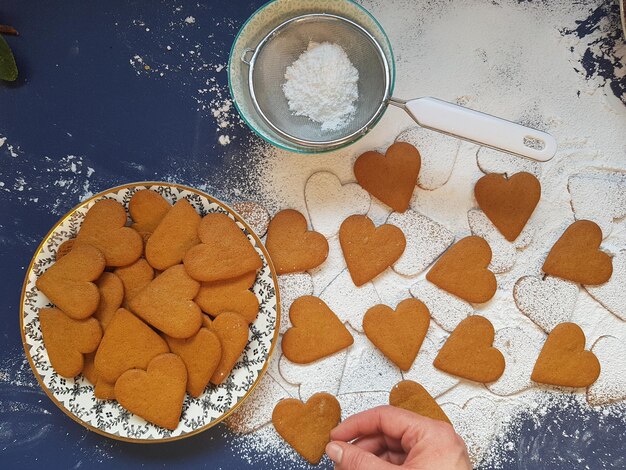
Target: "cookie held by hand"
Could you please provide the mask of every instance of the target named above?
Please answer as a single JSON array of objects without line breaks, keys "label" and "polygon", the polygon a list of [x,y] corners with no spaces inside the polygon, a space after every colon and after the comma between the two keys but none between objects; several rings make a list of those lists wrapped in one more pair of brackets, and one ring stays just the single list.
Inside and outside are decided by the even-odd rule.
[{"label": "cookie held by hand", "polygon": [[185,396],[185,389],[187,381],[187,373],[184,362],[175,354],[166,353],[157,356],[151,360],[146,370],[138,369],[132,369],[123,373],[115,383],[115,396],[121,405],[133,413],[159,426],[172,430],[178,426]]},{"label": "cookie held by hand", "polygon": [[330,442],[330,431],[338,425],[341,419],[341,409],[339,403],[335,397],[327,393],[316,393],[305,403],[293,398],[283,399],[275,406],[272,416],[272,422],[278,434],[303,457],[310,463],[314,465],[318,464],[324,454],[326,445]]},{"label": "cookie held by hand", "polygon": [[585,220],[579,220],[570,225],[552,248],[543,265],[543,271],[547,274],[586,285],[596,285],[605,283],[611,278],[613,269],[611,256],[599,250],[602,239],[602,232],[598,225],[591,221]]},{"label": "cookie held by hand", "polygon": [[469,302],[478,303],[486,302],[494,296],[497,289],[497,282],[494,274],[488,269],[492,256],[491,249],[485,240],[477,236],[469,236],[457,242],[443,254],[427,274],[426,279],[440,288]]},{"label": "cookie held by hand", "polygon": [[195,246],[186,253],[183,260],[185,268],[191,277],[199,281],[210,282],[237,277],[252,271],[256,271],[262,267],[262,260],[247,237],[232,219],[223,213],[212,213],[205,216],[201,221],[198,227],[198,234],[201,244]]},{"label": "cookie held by hand", "polygon": [[293,326],[284,334],[282,342],[282,351],[286,358],[295,363],[302,364],[307,364],[340,351],[352,345],[354,340],[352,336],[345,326],[323,301],[317,297],[311,296],[302,296],[292,303],[289,314],[291,322]]},{"label": "cookie held by hand", "polygon": [[36,281],[37,288],[47,296],[49,300],[70,317],[76,319],[85,319],[94,313],[98,307],[100,299],[100,293],[97,286],[94,282],[100,277],[105,268],[105,259],[103,254],[97,249],[89,245],[78,245],[44,272]]},{"label": "cookie held by hand", "polygon": [[95,203],[88,211],[75,240],[74,247],[84,244],[92,245],[101,251],[105,258],[107,266],[116,267],[131,264],[141,256],[143,249],[143,239],[136,231],[126,226],[127,220],[127,214],[123,205],[113,199],[104,199]]},{"label": "cookie held by hand", "polygon": [[402,231],[394,225],[386,224],[376,227],[369,217],[362,215],[353,215],[344,220],[340,228],[339,235],[340,243],[349,272],[355,285],[360,286],[373,279],[398,260],[404,251],[406,244],[406,240]]},{"label": "cookie held by hand", "polygon": [[79,374],[82,370],[85,362],[84,355],[95,351],[99,344],[102,336],[102,330],[98,321],[93,318],[78,320],[70,318],[57,308],[40,308],[39,317],[44,344],[53,368],[61,377],[72,378]]},{"label": "cookie held by hand", "polygon": [[274,216],[269,225],[265,244],[278,274],[283,274],[306,271],[322,264],[328,256],[329,248],[326,238],[320,233],[307,230],[307,220],[299,211],[288,209],[280,212]]},{"label": "cookie held by hand", "polygon": [[446,422],[451,424],[450,420],[435,400],[422,385],[410,380],[404,380],[395,385],[390,392],[389,399],[389,404],[393,406],[407,410],[426,417]]},{"label": "cookie held by hand", "polygon": [[420,349],[427,332],[430,322],[430,316],[427,307],[420,301],[413,298],[403,300],[397,306],[395,311],[386,305],[376,305],[368,310],[363,319],[363,328],[367,337],[382,353],[402,370],[409,371]]},{"label": "cookie held by hand", "polygon": [[600,373],[600,363],[593,352],[585,350],[585,334],[577,324],[567,322],[557,325],[550,333],[539,355],[531,376],[532,380],[539,383],[570,387],[587,387],[596,381]]},{"label": "cookie held by hand", "polygon": [[450,335],[436,357],[433,364],[438,369],[456,376],[483,383],[495,382],[503,373],[505,366],[504,357],[500,351],[492,346],[495,334],[494,329],[490,321],[480,315],[473,315],[460,322]]},{"label": "cookie held by hand", "polygon": [[355,176],[361,187],[397,212],[403,212],[408,208],[419,174],[421,163],[421,158],[419,152],[413,145],[403,142],[396,142],[389,147],[385,155],[372,151],[367,152],[358,157],[354,165]]},{"label": "cookie held by hand", "polygon": [[508,180],[504,175],[492,173],[479,179],[474,188],[474,193],[479,206],[493,224],[508,241],[514,241],[522,231],[535,209],[540,199],[541,193],[541,186],[539,180],[532,174],[525,172],[513,174]]}]

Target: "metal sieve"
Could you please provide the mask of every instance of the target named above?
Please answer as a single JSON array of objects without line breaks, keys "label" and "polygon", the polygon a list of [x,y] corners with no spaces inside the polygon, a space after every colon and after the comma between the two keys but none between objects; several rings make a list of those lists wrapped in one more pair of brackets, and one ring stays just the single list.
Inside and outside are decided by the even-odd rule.
[{"label": "metal sieve", "polygon": [[[358,24],[340,16],[322,13],[313,13],[295,17],[283,22],[268,33],[255,48],[246,48],[240,59],[248,65],[248,85],[251,99],[256,110],[266,124],[287,141],[315,152],[334,149],[356,140],[370,130],[382,116],[389,104],[402,107],[420,126],[499,150],[540,161],[552,159],[556,151],[556,141],[550,134],[502,119],[430,97],[419,98],[407,101],[391,97],[391,74],[390,65],[383,49],[372,34]],[[342,47],[359,74],[358,88],[359,96],[353,118],[344,128],[322,131],[321,125],[304,116],[295,116],[290,110],[282,88],[285,81],[285,71],[307,48],[311,41],[318,43],[329,42]]]}]

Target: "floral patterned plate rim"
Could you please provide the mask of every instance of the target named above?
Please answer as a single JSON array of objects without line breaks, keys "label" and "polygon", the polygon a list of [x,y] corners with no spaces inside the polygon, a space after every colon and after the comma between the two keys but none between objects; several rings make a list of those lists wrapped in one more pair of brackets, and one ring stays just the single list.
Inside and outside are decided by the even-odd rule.
[{"label": "floral patterned plate rim", "polygon": [[[26,355],[35,376],[44,391],[59,408],[76,422],[97,433],[114,439],[131,442],[148,443],[172,441],[188,437],[210,428],[226,418],[249,396],[264,374],[277,341],[280,321],[280,304],[276,274],[268,254],[260,239],[236,212],[220,201],[194,188],[162,182],[140,182],[118,186],[97,194],[79,204],[58,221],[45,237],[35,252],[25,276],[20,303],[20,322],[22,339]],[[57,249],[66,240],[75,236],[89,208],[99,200],[108,198],[117,200],[127,208],[131,196],[140,189],[153,189],[172,203],[185,197],[202,216],[211,212],[223,212],[234,220],[250,241],[263,260],[263,264],[252,289],[259,300],[260,307],[258,317],[250,326],[248,343],[229,378],[219,386],[210,385],[199,398],[186,397],[179,427],[171,431],[152,424],[122,408],[116,401],[95,399],[92,386],[81,374],[73,379],[62,378],[52,369],[42,338],[38,314],[38,309],[51,304],[35,285],[36,280],[54,261]]]}]

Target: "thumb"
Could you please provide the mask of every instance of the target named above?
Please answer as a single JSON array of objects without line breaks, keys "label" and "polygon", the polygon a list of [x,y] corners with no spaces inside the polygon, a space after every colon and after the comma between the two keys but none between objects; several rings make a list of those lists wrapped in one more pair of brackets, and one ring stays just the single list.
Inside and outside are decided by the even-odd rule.
[{"label": "thumb", "polygon": [[335,464],[335,470],[393,470],[398,468],[396,466],[384,461],[373,454],[365,451],[359,447],[351,444],[339,441],[332,441],[326,447],[326,452],[329,457]]}]

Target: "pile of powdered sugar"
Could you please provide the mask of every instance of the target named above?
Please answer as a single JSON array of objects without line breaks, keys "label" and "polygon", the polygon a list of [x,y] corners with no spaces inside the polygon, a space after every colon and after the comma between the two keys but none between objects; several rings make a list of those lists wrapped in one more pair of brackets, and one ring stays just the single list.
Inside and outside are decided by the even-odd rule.
[{"label": "pile of powdered sugar", "polygon": [[310,42],[307,49],[286,69],[283,90],[291,112],[298,116],[305,116],[320,124],[323,131],[336,130],[346,126],[353,117],[355,110],[355,103],[358,98],[358,72],[341,46],[327,42],[321,43]]}]

